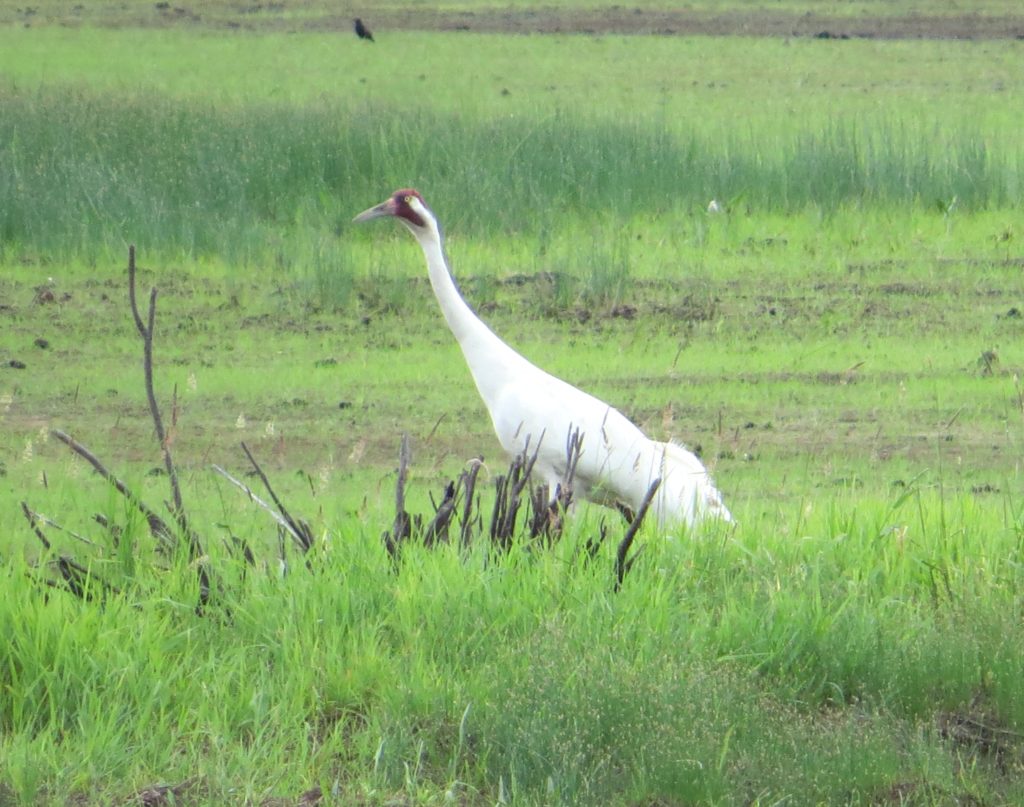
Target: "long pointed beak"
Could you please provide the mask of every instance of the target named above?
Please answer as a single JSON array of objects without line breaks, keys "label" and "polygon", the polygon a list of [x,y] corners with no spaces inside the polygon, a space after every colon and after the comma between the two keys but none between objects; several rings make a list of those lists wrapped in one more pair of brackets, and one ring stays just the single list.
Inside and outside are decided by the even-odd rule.
[{"label": "long pointed beak", "polygon": [[389,199],[387,201],[366,210],[354,217],[353,222],[365,222],[376,218],[395,215],[395,209],[393,200]]}]

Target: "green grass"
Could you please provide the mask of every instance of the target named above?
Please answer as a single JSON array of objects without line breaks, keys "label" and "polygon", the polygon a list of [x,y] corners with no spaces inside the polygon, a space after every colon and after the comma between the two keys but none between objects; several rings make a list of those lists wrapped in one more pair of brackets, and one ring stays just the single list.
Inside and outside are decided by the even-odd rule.
[{"label": "green grass", "polygon": [[[614,222],[693,215],[714,197],[738,209],[792,213],[811,208],[827,215],[862,205],[968,210],[1013,208],[1021,198],[1021,155],[1016,123],[1024,111],[1013,81],[1016,61],[1013,43],[849,42],[838,48],[814,41],[645,38],[640,59],[632,38],[509,37],[445,35],[400,34],[388,48],[369,49],[325,34],[231,34],[57,27],[1,30],[0,69],[5,77],[4,159],[3,241],[8,260],[38,255],[111,261],[133,239],[165,258],[223,256],[233,263],[345,266],[331,236],[348,220],[350,210],[396,185],[417,184],[435,200],[462,200],[462,206],[440,211],[453,233],[506,231],[538,238],[543,250],[555,223],[611,215]],[[668,82],[684,64],[693,80]],[[593,82],[595,74],[630,77],[626,80]],[[395,74],[395,48],[407,69]],[[830,69],[823,79],[818,66],[826,55]]]},{"label": "green grass", "polygon": [[[203,618],[195,617],[195,577],[184,558],[162,573],[137,518],[44,430],[68,428],[97,451],[154,505],[167,497],[165,478],[145,473],[159,463],[141,389],[140,344],[130,329],[121,278],[61,278],[72,299],[33,305],[35,266],[14,268],[5,282],[14,309],[7,342],[30,367],[5,371],[12,399],[5,412],[5,598],[0,613],[7,710],[1,717],[6,796],[15,803],[119,800],[157,783],[187,784],[186,803],[256,802],[336,786],[340,803],[442,803],[450,791],[465,803],[582,804],[894,803],[947,804],[973,796],[1007,804],[1020,799],[1019,609],[1021,536],[1018,321],[1005,312],[1021,295],[1017,268],[992,257],[973,275],[936,257],[851,271],[841,262],[815,290],[815,262],[786,274],[801,253],[847,254],[805,219],[782,216],[776,221],[727,222],[701,249],[706,265],[682,287],[651,279],[627,292],[639,318],[608,317],[603,305],[571,298],[552,311],[532,284],[505,284],[492,275],[462,285],[483,292],[496,330],[550,369],[615,401],[653,433],[700,442],[741,524],[736,533],[665,542],[646,532],[644,554],[619,595],[611,592],[611,557],[582,569],[570,559],[575,539],[594,533],[597,513],[582,514],[564,548],[498,562],[412,549],[395,577],[378,542],[390,509],[399,431],[414,433],[412,510],[426,511],[426,495],[478,450],[499,461],[489,425],[424,281],[397,274],[360,276],[338,310],[316,310],[303,283],[272,295],[259,284],[191,263],[168,272],[144,260],[143,285],[159,284],[158,389],[164,401],[176,385],[180,409],[173,448],[185,475],[185,500],[222,585],[220,597]],[[290,506],[311,519],[323,544],[311,573],[295,557],[283,580],[274,562],[243,577],[224,547],[230,533],[245,537],[270,561],[275,541],[271,522],[206,468],[211,461],[242,471],[239,438],[252,444]],[[126,591],[102,608],[39,587],[26,563],[40,556],[16,510],[20,499],[107,547],[98,552],[50,530],[51,538]],[[791,232],[753,289],[743,281],[753,226]],[[499,238],[490,252],[475,238],[453,243],[455,265],[497,261],[516,244]],[[90,523],[96,510],[125,525],[141,546],[137,559]],[[414,244],[384,237],[377,261],[419,264]],[[946,223],[914,213],[894,226],[931,223],[925,241],[945,238]],[[965,222],[964,250],[992,223],[982,214]],[[1001,353],[992,376],[976,364],[981,345]],[[51,337],[50,350],[29,348],[35,333]]]},{"label": "green grass", "polygon": [[[179,785],[175,804],[286,804],[316,785],[336,804],[688,805],[693,804],[1013,804],[1024,801],[1021,603],[1024,283],[1020,271],[1019,49],[1011,42],[840,42],[560,36],[514,37],[394,32],[370,51],[348,35],[41,27],[0,29],[0,587],[0,804],[119,804],[158,784]],[[538,364],[614,403],[653,435],[699,446],[740,525],[665,538],[644,530],[640,560],[615,593],[610,546],[589,566],[578,555],[603,516],[614,542],[624,529],[610,513],[582,506],[554,551],[517,546],[508,558],[408,546],[396,573],[379,541],[391,521],[399,434],[413,437],[409,508],[420,513],[472,456],[485,455],[485,502],[503,464],[491,427],[423,275],[420,251],[397,226],[350,227],[351,216],[406,183],[419,186],[447,228],[449,253],[462,290],[499,334]],[[142,388],[141,347],[126,309],[124,268],[127,243],[139,245],[141,287],[158,286],[157,387],[171,430],[186,506],[216,577],[213,598],[200,617],[194,560],[157,555],[138,515],[48,433],[55,426],[75,434],[159,511],[168,494]],[[208,468],[214,462],[243,475],[242,439],[253,448],[289,507],[310,520],[319,541],[309,568],[292,552],[282,573],[273,522]],[[71,553],[122,592],[90,603],[45,585],[56,553]],[[54,552],[42,552],[20,514],[21,500],[93,542],[91,546],[48,526]],[[248,568],[229,552],[232,535],[249,541],[261,562]],[[87,14],[152,15],[151,5],[96,5]],[[122,528],[116,537],[92,521],[98,512]]]},{"label": "green grass", "polygon": [[[442,200],[473,200],[443,219],[462,234],[533,233],[545,248],[554,222],[608,220],[616,227],[639,217],[701,217],[708,200],[716,197],[741,214],[794,214],[810,209],[824,216],[843,215],[858,207],[938,209],[944,213],[1008,208],[1020,202],[1018,152],[992,150],[965,119],[959,129],[930,144],[916,126],[838,120],[823,129],[800,130],[782,138],[673,136],[663,128],[580,121],[561,116],[521,122],[459,123],[423,112],[411,115],[369,108],[362,116],[342,109],[257,107],[222,112],[209,105],[159,99],[34,91],[5,98],[3,170],[10,179],[0,200],[6,259],[113,260],[131,240],[144,244],[157,256],[196,261],[218,256],[234,265],[319,266],[331,274],[352,272],[344,248],[335,237],[349,219],[349,212],[386,188],[416,181]],[[631,244],[620,242],[565,256],[567,274],[580,275],[577,262],[602,273],[581,279],[597,288],[611,276],[629,276]]]},{"label": "green grass", "polygon": [[[1019,587],[1020,525],[960,497],[943,499],[911,491],[898,502],[842,502],[799,515],[792,524],[758,520],[737,536],[709,534],[704,540],[653,544],[619,595],[612,595],[605,562],[582,568],[571,560],[572,538],[557,551],[486,563],[479,551],[464,561],[453,551],[409,551],[397,577],[363,530],[335,530],[309,573],[299,565],[284,579],[272,568],[240,578],[220,552],[223,600],[197,621],[187,575],[135,569],[135,586],[102,608],[40,591],[18,563],[9,565],[0,623],[9,639],[0,668],[15,693],[2,713],[8,786],[17,798],[98,797],[110,787],[122,796],[150,784],[189,780],[195,801],[259,799],[337,783],[350,802],[380,803],[397,791],[421,804],[439,801],[450,788],[468,803],[491,803],[504,791],[518,803],[732,803],[789,798],[803,802],[872,803],[897,785],[910,786],[916,803],[945,803],[979,790],[1008,804],[1020,797],[1019,779],[997,775],[997,764],[969,739],[942,740],[943,725],[975,718],[1003,731],[1000,764],[1019,765]],[[99,565],[111,577],[114,558]],[[966,763],[957,773],[951,753]]]},{"label": "green grass", "polygon": [[339,105],[362,113],[366,107],[388,106],[402,113],[430,112],[466,120],[540,118],[568,112],[570,124],[585,110],[589,117],[713,133],[788,132],[812,123],[825,124],[839,111],[855,119],[890,110],[940,136],[951,121],[968,120],[1002,145],[1017,145],[1012,132],[1023,103],[1016,80],[1019,55],[1013,42],[851,40],[841,44],[803,39],[787,41],[741,37],[509,36],[451,32],[398,32],[377,47],[363,45],[348,32],[347,22],[343,37],[337,33],[266,33],[118,28],[0,28],[0,69],[7,82],[25,91],[43,85],[63,85],[127,95],[141,92],[210,101],[228,107],[258,103]]}]

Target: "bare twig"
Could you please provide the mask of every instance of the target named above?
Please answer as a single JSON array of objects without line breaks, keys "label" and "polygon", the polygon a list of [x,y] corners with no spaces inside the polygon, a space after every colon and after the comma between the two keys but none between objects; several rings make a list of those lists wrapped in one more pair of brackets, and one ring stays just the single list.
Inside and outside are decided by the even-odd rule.
[{"label": "bare twig", "polygon": [[615,590],[618,591],[636,556],[627,562],[626,558],[631,546],[662,480],[658,478],[652,482],[635,517],[629,525],[625,534],[618,547],[615,566],[616,576]]},{"label": "bare twig", "polygon": [[[465,501],[462,516],[461,539],[461,545],[465,548],[469,546],[472,540],[474,519],[473,509],[476,481],[480,470],[483,466],[482,457],[473,461],[468,471],[464,471],[459,478],[465,492]],[[479,516],[475,516],[478,528],[482,528],[482,522]]]},{"label": "bare twig", "polygon": [[449,525],[457,504],[457,485],[450,481],[446,487],[444,496],[440,504],[436,508],[435,516],[428,524],[423,535],[423,542],[425,546],[430,547],[439,542],[447,543],[449,539]]},{"label": "bare twig", "polygon": [[301,545],[301,538],[293,532],[291,526],[286,519],[263,500],[243,482],[236,478],[219,465],[214,464],[210,467],[244,492],[251,501],[263,509],[277,522],[278,526],[291,534],[293,539]]},{"label": "bare twig", "polygon": [[130,307],[137,329],[139,333],[145,335],[146,328],[139,313],[136,298],[136,288],[135,279],[136,275],[135,246],[133,244],[129,246],[129,262],[128,266],[129,284],[129,297]]},{"label": "bare twig", "polygon": [[567,436],[566,451],[567,463],[561,486],[560,498],[564,498],[566,507],[572,498],[572,490],[578,464],[582,454],[583,438],[578,428],[574,428]]},{"label": "bare twig", "polygon": [[87,587],[87,581],[93,581],[99,585],[101,592],[105,595],[109,593],[120,593],[118,588],[110,584],[70,558],[62,555],[57,560],[57,566],[68,588],[77,596],[84,599],[92,599]]},{"label": "bare twig", "polygon": [[622,502],[617,502],[615,507],[622,516],[626,523],[629,524],[635,520],[636,514],[628,505]]},{"label": "bare twig", "polygon": [[76,596],[81,599],[90,600],[91,596],[87,587],[89,574],[85,569],[66,556],[60,556],[57,560],[57,566],[68,589]]},{"label": "bare twig", "polygon": [[532,516],[529,523],[530,539],[541,537],[547,538],[550,536],[553,523],[558,507],[557,499],[558,489],[555,498],[551,496],[547,484],[535,486],[529,494]]},{"label": "bare twig", "polygon": [[150,508],[129,489],[125,483],[111,473],[91,451],[72,437],[61,430],[55,429],[50,433],[65,444],[73,451],[84,459],[123,496],[140,511],[147,521],[151,534],[160,542],[168,547],[173,547],[176,543],[174,534],[163,519]]},{"label": "bare twig", "polygon": [[408,469],[411,459],[411,452],[408,434],[403,432],[400,450],[398,471],[396,485],[396,515],[391,531],[386,531],[383,536],[385,546],[391,558],[396,560],[400,544],[408,539],[412,532],[412,525],[410,517],[405,508],[405,487],[408,475]]},{"label": "bare twig", "polygon": [[278,497],[270,484],[269,480],[244,442],[240,445],[278,509],[284,521],[283,527],[295,541],[303,552],[306,553],[313,547],[314,539],[311,528],[304,520],[293,518],[290,513]]},{"label": "bare twig", "polygon": [[[62,555],[57,558],[56,563],[66,586],[73,594],[82,599],[92,599],[88,587],[88,580],[93,580],[99,585],[103,593],[111,592],[118,593],[118,589],[95,575],[68,556]],[[39,521],[43,518],[29,507],[26,502],[22,501],[21,505],[23,513],[35,535],[47,550],[52,550],[52,545],[39,525]],[[51,581],[47,581],[48,585],[53,585]],[[53,523],[46,519],[46,523]]]},{"label": "bare twig", "polygon": [[564,514],[568,511],[573,499],[575,474],[582,452],[583,439],[578,428],[570,430],[567,436],[566,447],[566,464],[562,479],[553,494],[545,486],[536,488],[533,496],[534,516],[531,526],[531,538],[543,537],[549,544],[556,542],[561,536],[564,523]]},{"label": "bare twig", "polygon": [[[513,493],[516,499],[520,497],[523,491],[529,484],[533,468],[535,466],[545,434],[542,432],[533,453],[525,463],[522,468],[521,476],[515,479],[515,483]],[[529,449],[529,437],[528,437],[523,449],[523,457],[525,458]]]},{"label": "bare twig", "polygon": [[26,502],[21,502],[22,511],[30,526],[36,536],[47,550],[51,549],[52,545],[38,524],[38,517],[36,513],[29,508]]},{"label": "bare twig", "polygon": [[[143,341],[144,353],[144,381],[150,411],[162,453],[172,493],[173,505],[170,509],[181,531],[188,543],[190,558],[199,561],[197,568],[200,587],[200,598],[196,613],[201,613],[210,596],[210,578],[206,563],[202,560],[204,553],[197,533],[191,529],[184,509],[180,487],[170,448],[170,441],[164,427],[161,412],[155,396],[153,365],[153,344],[155,325],[156,302],[158,293],[156,286],[150,289],[147,321],[144,325],[138,306],[136,288],[136,266],[134,245],[130,245],[128,270],[129,302],[136,328]],[[171,406],[176,407],[176,392],[175,403]]]},{"label": "bare twig", "polygon": [[225,541],[225,546],[232,555],[240,551],[245,562],[249,566],[256,567],[256,558],[247,541],[234,535],[235,534],[229,532],[229,537],[230,541]]},{"label": "bare twig", "polygon": [[589,538],[584,547],[588,560],[593,560],[597,555],[604,542],[607,538],[608,530],[604,518],[599,521],[599,533],[597,538]]},{"label": "bare twig", "polygon": [[[170,483],[173,501],[168,506],[182,536],[186,539],[190,558],[195,563],[200,586],[200,600],[196,611],[200,613],[210,597],[210,575],[199,538],[189,525],[184,511],[179,481],[170,451],[171,438],[166,432],[154,389],[153,352],[157,289],[151,288],[146,322],[141,315],[137,298],[135,249],[133,244],[129,249],[128,264],[128,288],[130,308],[136,328],[143,341],[144,379],[149,408],[164,459],[164,464]],[[51,434],[85,460],[145,517],[149,529],[159,546],[172,550],[177,544],[177,535],[159,515],[130,490],[126,484],[107,469],[97,456],[71,436],[60,430],[52,430]],[[89,595],[83,583],[90,573],[68,557],[58,559],[58,566],[68,588],[80,596]],[[49,548],[49,544],[38,525],[42,517],[23,506],[23,510],[37,536]],[[106,519],[98,519],[110,530],[116,543],[118,536],[115,527],[106,523]],[[175,389],[171,424],[176,423],[177,397]],[[114,588],[92,575],[107,590]],[[85,541],[81,536],[69,533],[80,540]]]},{"label": "bare twig", "polygon": [[[74,531],[67,528],[43,514],[36,511],[30,511],[33,518],[43,525],[53,528],[66,534],[80,542],[97,549],[102,549],[101,546]],[[23,510],[28,506],[22,501]]]},{"label": "bare twig", "polygon": [[119,546],[122,530],[120,526],[111,522],[103,513],[94,513],[92,519],[105,529],[109,534],[115,548]]},{"label": "bare twig", "polygon": [[[506,521],[506,512],[509,506],[509,501],[507,493],[509,483],[508,476],[499,474],[495,479],[495,498],[490,521],[490,535],[492,542],[501,545],[502,549],[507,549],[507,542],[501,531]],[[518,455],[513,461],[513,466],[521,459]]]},{"label": "bare twig", "polygon": [[536,463],[544,436],[543,431],[533,452],[529,454],[531,437],[527,436],[523,450],[512,459],[507,477],[500,477],[496,480],[497,494],[495,505],[495,515],[492,519],[491,537],[506,551],[510,548],[523,493],[530,483],[532,471]]},{"label": "bare twig", "polygon": [[[157,292],[156,286],[150,289],[147,321],[144,325],[137,303],[135,247],[130,244],[128,274],[130,307],[138,331],[143,340],[144,352],[144,380],[149,408],[161,449],[172,493],[173,505],[170,509],[182,533],[187,540],[190,556],[194,560],[203,558],[204,553],[197,533],[191,529],[184,510],[180,487],[161,413],[155,394],[153,367],[153,345]],[[200,589],[200,600],[196,611],[200,613],[210,597],[210,578],[206,563],[201,561],[197,566]],[[153,522],[150,518],[150,526],[153,531]]]},{"label": "bare twig", "polygon": [[158,292],[156,287],[151,288],[150,292],[147,323],[144,324],[138,308],[136,290],[136,273],[135,248],[132,244],[129,248],[128,278],[129,284],[129,301],[136,327],[143,340],[144,350],[144,373],[146,392],[151,415],[162,452],[172,492],[175,517],[184,534],[188,537],[193,556],[201,555],[202,551],[196,535],[189,529],[184,511],[180,487],[160,409],[156,399],[153,376],[153,343],[156,303]]}]

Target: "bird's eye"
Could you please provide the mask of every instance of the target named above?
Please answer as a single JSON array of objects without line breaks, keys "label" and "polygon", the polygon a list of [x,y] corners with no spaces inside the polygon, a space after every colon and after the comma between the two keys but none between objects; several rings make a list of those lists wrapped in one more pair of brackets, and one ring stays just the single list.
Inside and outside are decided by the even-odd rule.
[{"label": "bird's eye", "polygon": [[410,195],[406,195],[404,198],[404,202],[407,204],[411,204],[413,197]]}]

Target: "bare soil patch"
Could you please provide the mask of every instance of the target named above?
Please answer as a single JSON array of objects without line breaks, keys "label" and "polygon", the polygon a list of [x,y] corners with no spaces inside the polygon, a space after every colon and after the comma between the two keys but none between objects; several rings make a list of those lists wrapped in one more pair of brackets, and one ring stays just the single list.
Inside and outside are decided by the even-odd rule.
[{"label": "bare soil patch", "polygon": [[[823,39],[874,38],[883,39],[1024,39],[1024,16],[942,15],[881,16],[850,18],[808,13],[775,12],[758,9],[711,12],[680,9],[667,10],[616,7],[604,9],[537,9],[529,10],[489,9],[477,11],[440,11],[428,9],[375,12],[373,22],[378,30],[459,30],[494,33],[537,34],[605,34],[687,36],[699,35],[724,36],[816,37]],[[331,21],[319,19],[312,27],[328,27]],[[346,29],[351,23],[346,19],[341,21]]]},{"label": "bare soil patch", "polygon": [[[691,36],[811,37],[826,40],[861,38],[886,39],[958,39],[981,40],[1024,39],[1024,10],[1019,14],[985,14],[973,13],[841,16],[819,13],[742,7],[717,11],[686,9],[652,9],[624,6],[601,8],[517,8],[497,6],[477,9],[377,8],[361,15],[378,40],[386,42],[388,32],[403,30],[434,31],[465,31],[478,33]],[[223,3],[163,2],[140,5],[41,2],[37,5],[13,8],[0,3],[0,24],[40,25],[130,27],[201,27],[269,31],[352,31],[354,15],[327,4],[322,7],[296,1],[286,2]]]}]

